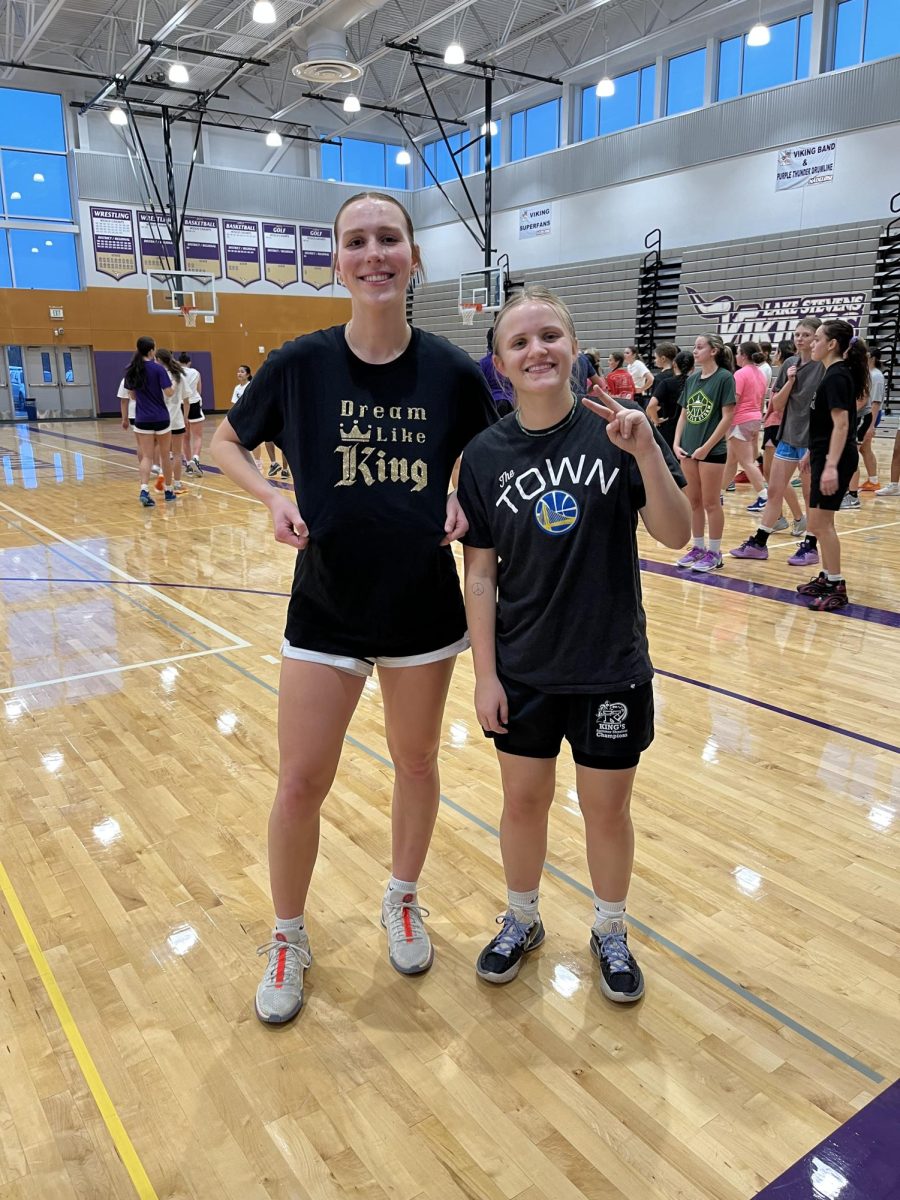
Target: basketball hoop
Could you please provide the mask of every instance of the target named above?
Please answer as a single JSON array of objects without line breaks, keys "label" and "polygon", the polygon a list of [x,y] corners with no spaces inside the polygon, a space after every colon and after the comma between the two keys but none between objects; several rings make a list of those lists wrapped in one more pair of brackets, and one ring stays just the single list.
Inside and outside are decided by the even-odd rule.
[{"label": "basketball hoop", "polygon": [[192,328],[196,326],[197,312],[189,306],[183,306],[181,309],[182,316],[183,315],[186,327],[190,327]]},{"label": "basketball hoop", "polygon": [[465,326],[473,326],[476,313],[481,313],[483,310],[483,305],[479,303],[472,304],[468,303],[460,303],[458,307],[460,318]]}]

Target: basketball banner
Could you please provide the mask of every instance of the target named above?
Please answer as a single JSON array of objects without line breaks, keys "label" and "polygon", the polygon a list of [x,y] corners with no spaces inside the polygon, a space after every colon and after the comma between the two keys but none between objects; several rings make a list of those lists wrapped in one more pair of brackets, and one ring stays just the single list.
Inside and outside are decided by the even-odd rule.
[{"label": "basketball banner", "polygon": [[143,272],[173,270],[175,266],[174,247],[170,231],[162,214],[157,212],[139,211],[136,214]]},{"label": "basketball banner", "polygon": [[259,227],[256,221],[248,221],[224,219],[222,224],[225,256],[225,267],[226,277],[244,287],[261,280],[260,243]]},{"label": "basketball banner", "polygon": [[217,279],[222,278],[219,221],[217,217],[186,215],[184,219],[184,232],[183,236],[185,269],[190,272],[207,272]]}]

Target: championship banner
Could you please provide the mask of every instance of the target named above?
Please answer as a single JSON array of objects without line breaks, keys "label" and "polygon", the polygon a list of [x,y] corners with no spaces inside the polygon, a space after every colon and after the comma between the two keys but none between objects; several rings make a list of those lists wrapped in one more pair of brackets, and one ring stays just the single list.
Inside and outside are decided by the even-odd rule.
[{"label": "championship banner", "polygon": [[282,288],[298,282],[296,227],[290,224],[262,222],[264,271],[266,281]]},{"label": "championship banner", "polygon": [[90,216],[95,265],[97,272],[111,277],[117,280],[137,273],[137,260],[131,209],[127,209],[90,206]]},{"label": "championship banner", "polygon": [[332,240],[331,228],[327,226],[300,226],[301,254],[301,281],[319,290],[332,284],[334,278]]},{"label": "championship banner", "polygon": [[261,280],[260,246],[259,227],[256,221],[222,220],[225,261],[225,274],[227,279],[237,282],[243,287]]},{"label": "championship banner", "polygon": [[138,240],[140,247],[143,273],[153,271],[160,272],[174,269],[175,261],[174,247],[168,227],[162,214],[139,210],[136,214],[138,229]]},{"label": "championship banner", "polygon": [[775,344],[791,337],[798,320],[803,317],[813,317],[820,321],[831,319],[844,319],[858,332],[867,299],[867,293],[824,294],[777,297],[754,301],[738,301],[730,295],[724,295],[708,301],[692,288],[686,287],[687,294],[698,314],[711,324],[716,323],[716,331],[726,343],[765,339]]},{"label": "championship banner", "polygon": [[186,215],[184,221],[184,231],[183,235],[185,270],[191,272],[207,272],[217,279],[222,278],[219,221],[217,217],[196,216]]},{"label": "championship banner", "polygon": [[520,209],[518,223],[518,236],[519,240],[549,235],[552,230],[552,206],[549,202],[542,204]]},{"label": "championship banner", "polygon": [[836,142],[834,140],[792,147],[780,150],[777,157],[776,191],[791,190],[808,186],[832,182],[835,172]]}]

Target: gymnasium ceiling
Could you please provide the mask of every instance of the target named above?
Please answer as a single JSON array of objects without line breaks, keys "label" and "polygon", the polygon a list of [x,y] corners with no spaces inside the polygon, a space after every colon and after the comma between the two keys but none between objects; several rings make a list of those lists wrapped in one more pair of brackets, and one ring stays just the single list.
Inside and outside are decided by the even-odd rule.
[{"label": "gymnasium ceiling", "polygon": [[[428,105],[408,53],[388,48],[385,42],[418,39],[421,48],[442,52],[451,39],[460,41],[468,56],[507,68],[584,83],[600,77],[609,61],[610,74],[643,55],[646,62],[680,44],[690,49],[726,28],[738,31],[754,23],[761,8],[772,16],[791,15],[805,6],[794,0],[686,0],[385,0],[377,12],[365,14],[345,31],[348,57],[364,70],[355,85],[340,84],[318,89],[323,94],[340,100],[352,89],[362,101],[427,113]],[[215,99],[210,106],[255,117],[275,117],[307,127],[315,134],[385,135],[385,115],[365,110],[351,117],[338,106],[302,96],[314,87],[292,75],[291,68],[303,59],[309,31],[354,0],[274,0],[278,23],[264,26],[251,21],[252,0],[15,0],[0,0],[0,54],[4,59],[36,66],[86,71],[109,77],[131,73],[146,52],[137,39],[164,41],[198,51],[216,51],[268,60],[269,66],[244,66],[223,88],[229,100]],[[444,72],[434,58],[420,64],[440,115],[475,120],[483,106],[483,82]],[[222,83],[236,65],[228,61],[192,54],[182,56],[190,71],[190,88],[207,91]],[[500,73],[494,81],[494,98],[502,114],[504,98],[535,90],[535,82]],[[130,98],[177,104],[194,104],[192,96],[134,83],[127,91]],[[138,80],[165,70],[176,52],[160,49],[142,69]],[[64,84],[71,97],[88,100],[102,84],[70,78]],[[0,83],[21,84],[28,78],[15,66],[0,69]],[[432,121],[409,120],[410,133],[418,136],[435,128]],[[358,11],[379,1],[360,0]]]}]

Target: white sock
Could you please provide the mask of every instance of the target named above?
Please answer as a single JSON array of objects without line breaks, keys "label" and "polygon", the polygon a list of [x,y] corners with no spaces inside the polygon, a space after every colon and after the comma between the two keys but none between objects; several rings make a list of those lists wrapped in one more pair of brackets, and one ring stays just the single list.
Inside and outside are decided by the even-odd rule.
[{"label": "white sock", "polygon": [[276,916],[274,929],[276,934],[283,934],[288,941],[298,941],[301,933],[305,931],[304,920],[303,914],[292,918],[280,918]]},{"label": "white sock", "polygon": [[759,493],[758,498],[767,503],[768,497],[768,491],[766,487]]},{"label": "white sock", "polygon": [[699,537],[692,537],[692,546],[697,549],[704,550],[705,548],[705,540],[702,535]]},{"label": "white sock", "polygon": [[879,478],[877,474],[869,476],[868,482],[876,486],[879,482]]},{"label": "white sock", "polygon": [[399,903],[409,895],[415,901],[417,890],[417,881],[405,881],[397,879],[392,875],[389,880],[385,894],[385,899],[392,903]]},{"label": "white sock", "polygon": [[710,551],[717,554],[721,552],[721,538],[719,539],[710,539],[708,545],[709,552]]},{"label": "white sock", "polygon": [[594,928],[601,931],[608,931],[612,922],[625,922],[626,900],[610,902],[602,900],[594,893],[593,900],[595,917],[594,922]]},{"label": "white sock", "polygon": [[827,579],[829,583],[835,583],[842,582],[844,578],[840,573],[835,574],[831,573],[827,573]]},{"label": "white sock", "polygon": [[521,919],[523,923],[530,926],[537,918],[539,903],[539,890],[537,888],[523,892],[508,890],[508,906],[514,911],[516,916]]}]

